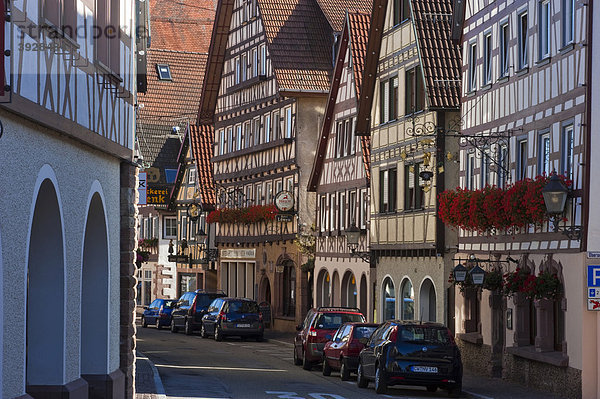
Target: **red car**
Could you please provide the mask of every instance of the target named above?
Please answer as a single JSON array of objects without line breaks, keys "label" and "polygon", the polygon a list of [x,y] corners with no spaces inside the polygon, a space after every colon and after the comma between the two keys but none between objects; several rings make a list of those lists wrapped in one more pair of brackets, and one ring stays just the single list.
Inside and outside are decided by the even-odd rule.
[{"label": "red car", "polygon": [[358,361],[360,352],[371,335],[379,326],[379,324],[365,323],[344,323],[338,330],[333,337],[331,341],[327,342],[324,348],[323,367],[323,375],[329,376],[332,370],[339,370],[341,379],[344,381],[348,380],[351,372],[356,372],[358,367]]},{"label": "red car", "polygon": [[323,359],[323,349],[325,345],[332,337],[342,324],[349,322],[356,322],[363,323],[366,321],[364,315],[356,308],[334,307],[320,307],[311,309],[308,313],[302,325],[296,327],[297,332],[294,344],[294,364],[298,365],[302,365],[305,370],[310,370],[314,365],[322,363]]}]

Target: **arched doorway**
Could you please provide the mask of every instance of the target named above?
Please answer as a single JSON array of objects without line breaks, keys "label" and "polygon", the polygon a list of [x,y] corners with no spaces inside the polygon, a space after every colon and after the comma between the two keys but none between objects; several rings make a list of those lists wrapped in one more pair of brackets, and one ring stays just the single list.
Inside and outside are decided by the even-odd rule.
[{"label": "arched doorway", "polygon": [[358,296],[356,281],[355,277],[353,273],[348,270],[344,275],[342,282],[342,288],[341,292],[342,296],[342,301],[341,305],[349,307],[357,307],[358,303],[357,298],[357,294]]},{"label": "arched doorway", "polygon": [[109,323],[108,305],[109,289],[109,248],[105,210],[101,196],[96,192],[90,201],[86,223],[83,245],[81,307],[81,375],[107,374],[109,372],[107,355],[109,351],[108,337]]},{"label": "arched doorway", "polygon": [[331,305],[334,306],[341,306],[340,284],[340,279],[338,271],[334,271],[332,280],[331,293]]},{"label": "arched doorway", "polygon": [[269,280],[267,276],[264,276],[262,280],[261,279],[261,284],[259,294],[260,292],[259,302],[267,302],[271,305],[271,289]]},{"label": "arched doorway", "polygon": [[296,270],[294,262],[288,259],[283,262],[283,272],[281,288],[282,307],[281,308],[282,316],[289,317],[295,317],[296,299]]},{"label": "arched doorway", "polygon": [[423,282],[420,290],[419,301],[420,315],[419,319],[423,321],[427,321],[436,322],[436,313],[437,309],[436,302],[436,297],[435,288],[431,280],[427,278]]},{"label": "arched doorway", "polygon": [[409,278],[405,278],[401,285],[401,290],[400,294],[401,298],[401,307],[400,312],[402,320],[414,320],[414,291],[413,286]]},{"label": "arched doorway", "polygon": [[383,319],[382,321],[395,319],[396,298],[394,284],[391,278],[387,277],[384,281],[382,288],[383,310]]},{"label": "arched doorway", "polygon": [[368,320],[371,320],[370,316],[368,313],[368,293],[367,295],[368,289],[366,275],[362,274],[360,282],[360,309],[361,311],[365,316]]},{"label": "arched doorway", "polygon": [[322,306],[330,306],[330,276],[326,269],[322,269],[319,273],[317,279],[317,283],[316,296],[317,294],[316,303],[317,307]]},{"label": "arched doorway", "polygon": [[26,355],[26,386],[62,385],[64,373],[64,338],[65,334],[64,303],[64,270],[65,262],[62,218],[57,191],[51,179],[44,179],[39,187],[31,222],[27,270]]}]

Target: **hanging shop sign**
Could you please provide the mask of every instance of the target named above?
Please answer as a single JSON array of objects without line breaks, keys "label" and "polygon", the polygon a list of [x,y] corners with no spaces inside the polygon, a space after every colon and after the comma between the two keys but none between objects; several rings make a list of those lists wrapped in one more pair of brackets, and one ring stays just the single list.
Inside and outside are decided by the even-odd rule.
[{"label": "hanging shop sign", "polygon": [[166,205],[168,201],[169,197],[169,188],[162,186],[148,186],[147,190],[146,199],[146,203],[150,205],[150,204],[155,205]]},{"label": "hanging shop sign", "polygon": [[294,197],[292,193],[288,191],[281,191],[275,195],[275,205],[280,212],[288,212],[292,210],[294,206]]}]

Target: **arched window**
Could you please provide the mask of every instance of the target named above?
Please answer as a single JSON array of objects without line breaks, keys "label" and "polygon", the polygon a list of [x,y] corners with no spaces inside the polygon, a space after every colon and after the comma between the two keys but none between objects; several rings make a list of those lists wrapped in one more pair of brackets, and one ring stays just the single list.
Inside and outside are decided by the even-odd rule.
[{"label": "arched window", "polygon": [[437,309],[436,302],[436,295],[435,288],[431,280],[428,278],[423,281],[421,286],[419,300],[419,307],[420,311],[419,315],[419,319],[423,321],[427,321],[436,322],[436,313]]},{"label": "arched window", "polygon": [[409,279],[405,279],[402,284],[401,289],[401,320],[414,320],[414,292],[412,284]]},{"label": "arched window", "polygon": [[342,283],[342,306],[353,307],[357,307],[358,303],[357,298],[357,288],[355,276],[352,272],[348,271],[344,276]]},{"label": "arched window", "polygon": [[395,315],[396,301],[394,283],[389,277],[384,280],[382,292],[383,294],[383,320],[390,320],[395,319]]},{"label": "arched window", "polygon": [[330,298],[330,286],[331,282],[330,280],[330,276],[328,272],[325,272],[325,275],[323,280],[322,289],[322,297],[323,299],[322,306],[329,306],[331,305]]}]

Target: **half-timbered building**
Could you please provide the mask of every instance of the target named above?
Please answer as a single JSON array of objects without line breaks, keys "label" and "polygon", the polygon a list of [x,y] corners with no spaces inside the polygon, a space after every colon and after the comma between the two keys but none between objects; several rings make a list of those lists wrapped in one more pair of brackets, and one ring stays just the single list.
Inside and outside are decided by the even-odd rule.
[{"label": "half-timbered building", "polygon": [[373,320],[372,306],[371,264],[368,257],[352,257],[343,233],[352,226],[359,228],[363,233],[361,246],[353,249],[359,252],[366,252],[369,246],[367,232],[369,220],[369,136],[355,137],[355,128],[370,22],[370,14],[350,12],[346,15],[344,27],[339,38],[339,48],[333,78],[309,184],[308,191],[316,193],[316,239],[313,299],[314,306],[339,306],[358,307],[369,320]]},{"label": "half-timbered building", "polygon": [[169,201],[169,210],[176,212],[176,237],[170,240],[168,247],[170,261],[177,266],[176,285],[175,289],[177,299],[186,292],[199,289],[216,291],[217,287],[216,258],[213,254],[216,250],[214,237],[215,233],[206,222],[207,213],[215,209],[216,194],[214,183],[211,159],[214,133],[211,125],[189,125],[177,159],[178,163],[177,177]]},{"label": "half-timbered building", "polygon": [[0,306],[11,311],[3,311],[0,365],[1,397],[121,398],[133,396],[135,278],[134,274],[136,169],[133,163],[136,79],[135,70],[136,22],[140,24],[138,40],[145,40],[144,20],[136,21],[134,0],[86,1],[31,1],[0,2],[0,166],[0,183],[4,190],[0,198],[0,273],[2,277]]},{"label": "half-timbered building", "polygon": [[456,38],[460,38],[463,56],[461,116],[464,138],[460,154],[460,186],[470,192],[489,186],[508,188],[503,205],[533,211],[532,200],[517,203],[516,187],[527,187],[555,172],[572,182],[564,213],[557,227],[545,220],[479,232],[460,228],[458,259],[475,259],[485,270],[511,274],[518,268],[530,281],[537,276],[557,275],[560,285],[559,292],[551,295],[541,293],[534,297],[523,287],[507,298],[491,291],[467,290],[456,295],[456,328],[466,367],[489,374],[507,378],[568,397],[597,397],[599,392],[597,363],[599,350],[596,329],[590,331],[587,326],[596,324],[597,314],[589,311],[585,291],[586,266],[596,262],[587,259],[590,197],[591,156],[589,150],[591,109],[589,91],[591,56],[591,3],[579,1],[533,0],[520,2],[504,1],[469,1],[458,7]]},{"label": "half-timbered building", "polygon": [[[202,84],[214,15],[213,1],[199,2],[195,0],[189,0],[175,3],[167,0],[151,0],[150,5],[150,18],[152,30],[152,46],[146,50],[146,91],[138,94],[136,121],[136,145],[139,155],[140,171],[146,182],[146,196],[140,199],[138,223],[140,251],[145,256],[140,256],[138,275],[137,305],[146,305],[156,298],[174,298],[178,291],[176,263],[168,261],[168,251],[170,240],[177,241],[177,215],[167,209],[170,193],[176,178],[178,166],[177,157],[188,125],[196,122]],[[174,29],[180,29],[182,34],[174,35]],[[190,184],[194,184],[194,175],[192,171]]]},{"label": "half-timbered building", "polygon": [[452,255],[446,249],[457,241],[453,232],[445,228],[437,218],[437,192],[456,185],[457,165],[446,161],[445,152],[452,151],[457,144],[443,135],[459,115],[459,79],[460,53],[450,40],[452,5],[450,0],[428,1],[415,0],[389,1],[375,0],[373,9],[363,87],[359,105],[357,135],[370,135],[371,146],[370,249],[376,265],[377,273],[375,288],[376,320],[398,319],[448,322],[447,303],[448,274],[452,264]]}]

